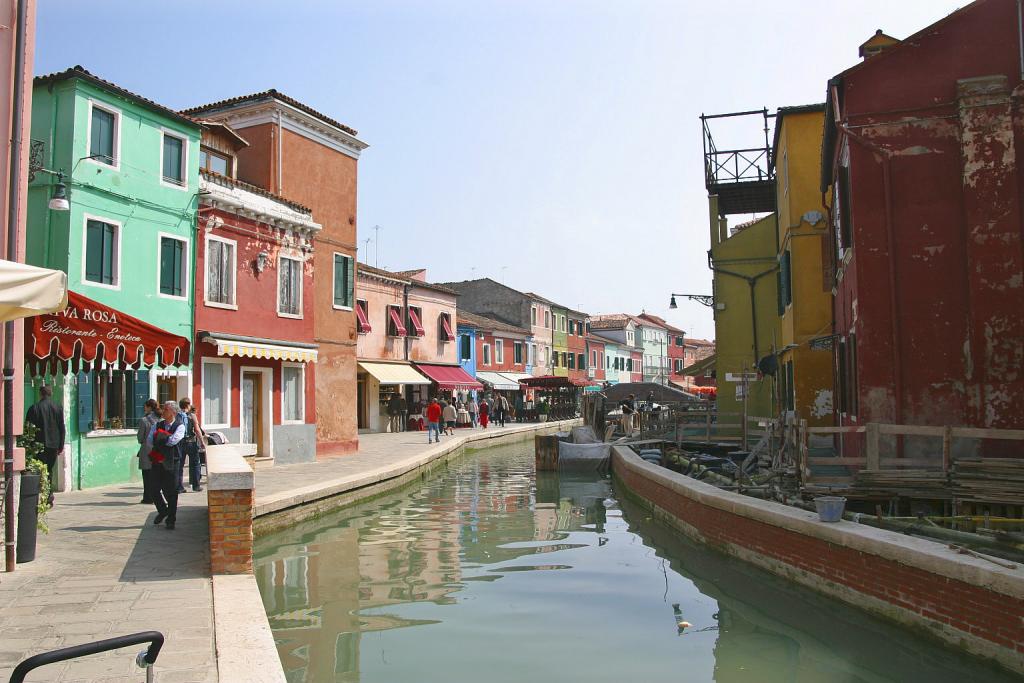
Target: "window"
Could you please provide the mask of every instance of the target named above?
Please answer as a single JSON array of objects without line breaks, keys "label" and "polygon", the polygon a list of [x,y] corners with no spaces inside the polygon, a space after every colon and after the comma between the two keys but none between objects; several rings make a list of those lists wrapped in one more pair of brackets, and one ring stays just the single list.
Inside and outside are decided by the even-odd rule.
[{"label": "window", "polygon": [[228,423],[230,392],[229,384],[230,362],[226,360],[203,359],[202,364],[202,422],[205,427],[226,427]]},{"label": "window", "polygon": [[500,339],[496,339],[494,343],[494,348],[495,362],[498,364],[504,364],[504,342]]},{"label": "window", "polygon": [[544,327],[550,330],[551,326],[551,316],[550,311],[546,310],[544,312]]},{"label": "window", "polygon": [[407,310],[406,326],[409,336],[416,337],[421,337],[425,336],[425,330],[422,324],[422,311],[420,307],[409,306]]},{"label": "window", "polygon": [[206,302],[228,306],[235,306],[235,300],[236,242],[208,236],[206,243]]},{"label": "window", "polygon": [[568,333],[570,336],[574,335],[575,324],[574,321],[570,319],[568,322]]},{"label": "window", "polygon": [[536,326],[537,324],[537,310],[536,306],[531,306],[531,325]]},{"label": "window", "polygon": [[523,343],[516,341],[518,342],[514,342],[514,363],[518,365],[523,363]]},{"label": "window", "polygon": [[576,369],[576,354],[570,353],[569,352],[567,360],[568,361],[567,366],[570,369]]},{"label": "window", "polygon": [[438,323],[439,331],[439,339],[444,342],[454,341],[455,337],[451,323],[451,315],[445,311],[439,314]]},{"label": "window", "polygon": [[481,365],[487,366],[491,364],[491,349],[489,344],[484,344],[482,348],[482,358]]},{"label": "window", "polygon": [[387,308],[387,335],[393,337],[403,337],[407,335],[407,331],[401,315],[401,307],[396,305],[389,305]]},{"label": "window", "polygon": [[586,355],[581,353],[577,355],[577,361],[578,369],[582,370],[586,370]]},{"label": "window", "polygon": [[795,392],[794,369],[793,361],[791,360],[786,362],[785,373],[785,390],[786,409],[789,411],[795,411]]},{"label": "window", "polygon": [[179,136],[165,131],[162,136],[162,181],[180,187],[187,187],[186,171],[187,165],[187,140]]},{"label": "window", "polygon": [[459,357],[461,361],[469,361],[472,357],[471,353],[472,347],[472,337],[466,333],[459,336]]},{"label": "window", "polygon": [[564,367],[568,367],[568,356],[570,355],[565,352],[561,352],[561,366]]},{"label": "window", "polygon": [[528,355],[527,362],[528,365],[532,366],[536,365],[536,345],[532,343],[528,343],[527,350]]},{"label": "window", "polygon": [[684,336],[680,335],[675,337],[675,345],[678,347],[684,347],[685,343],[685,341]]},{"label": "window", "polygon": [[338,253],[334,253],[333,289],[334,293],[333,304],[335,308],[352,309],[354,296],[354,261],[352,257]]},{"label": "window", "polygon": [[633,358],[626,359],[626,370],[631,372],[633,369],[633,360]]},{"label": "window", "polygon": [[187,270],[186,266],[187,258],[186,241],[174,237],[160,236],[159,276],[159,291],[161,295],[176,297],[184,297],[187,283]]},{"label": "window", "polygon": [[368,302],[364,300],[357,300],[354,309],[356,314],[358,333],[361,334],[365,334],[371,332],[372,328],[368,318]]},{"label": "window", "polygon": [[97,284],[115,287],[119,286],[119,225],[99,220],[87,218],[86,223],[84,274],[84,280]]},{"label": "window", "polygon": [[300,364],[282,363],[282,418],[284,422],[304,422],[304,366]]},{"label": "window", "polygon": [[783,310],[792,303],[792,284],[791,261],[791,252],[787,249],[780,258],[780,288],[781,305]]},{"label": "window", "polygon": [[555,352],[550,354],[551,361],[550,364],[553,369],[559,367],[559,363],[558,352]]},{"label": "window", "polygon": [[301,317],[302,262],[297,259],[280,256],[278,260],[279,281],[278,292],[278,312],[280,316]]},{"label": "window", "polygon": [[119,149],[120,113],[116,110],[104,107],[94,102],[90,102],[90,128],[89,137],[90,141],[89,156],[93,157],[92,161],[114,167],[119,167]]},{"label": "window", "polygon": [[227,177],[233,177],[231,159],[227,156],[213,150],[204,146],[200,148],[199,163],[200,169],[206,170]]},{"label": "window", "polygon": [[560,331],[565,333],[567,329],[566,325],[567,320],[565,316],[559,316],[560,326]]},{"label": "window", "polygon": [[837,233],[837,239],[839,250],[839,257],[842,258],[844,250],[852,248],[852,219],[850,207],[850,199],[851,193],[849,167],[841,163],[838,170],[838,177],[834,187],[834,217]]},{"label": "window", "polygon": [[596,350],[592,350],[591,365],[593,367],[598,367],[598,360],[597,362],[598,353]]}]

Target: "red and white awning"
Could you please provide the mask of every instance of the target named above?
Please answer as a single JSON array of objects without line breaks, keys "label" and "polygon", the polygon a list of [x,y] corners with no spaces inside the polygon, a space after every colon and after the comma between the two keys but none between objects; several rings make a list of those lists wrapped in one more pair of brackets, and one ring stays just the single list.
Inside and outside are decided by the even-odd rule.
[{"label": "red and white awning", "polygon": [[482,384],[466,373],[464,369],[459,366],[453,366],[416,363],[416,368],[432,380],[441,390],[480,390],[484,388]]}]

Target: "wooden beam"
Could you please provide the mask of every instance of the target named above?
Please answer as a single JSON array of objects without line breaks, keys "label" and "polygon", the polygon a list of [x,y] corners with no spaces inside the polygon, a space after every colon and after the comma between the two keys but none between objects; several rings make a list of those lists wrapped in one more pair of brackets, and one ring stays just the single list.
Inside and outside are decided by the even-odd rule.
[{"label": "wooden beam", "polygon": [[880,457],[879,453],[880,443],[880,426],[876,423],[868,423],[866,426],[866,464],[865,469],[872,470],[878,470]]}]

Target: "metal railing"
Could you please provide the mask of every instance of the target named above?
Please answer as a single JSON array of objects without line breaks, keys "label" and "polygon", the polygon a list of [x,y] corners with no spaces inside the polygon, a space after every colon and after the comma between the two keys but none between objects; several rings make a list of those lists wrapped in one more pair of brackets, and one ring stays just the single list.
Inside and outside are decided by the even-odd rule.
[{"label": "metal railing", "polygon": [[24,683],[27,674],[36,669],[47,665],[149,642],[149,648],[136,656],[136,665],[146,670],[146,683],[153,683],[153,667],[164,642],[164,635],[155,631],[147,631],[63,648],[38,654],[24,660],[16,666],[8,683]]}]

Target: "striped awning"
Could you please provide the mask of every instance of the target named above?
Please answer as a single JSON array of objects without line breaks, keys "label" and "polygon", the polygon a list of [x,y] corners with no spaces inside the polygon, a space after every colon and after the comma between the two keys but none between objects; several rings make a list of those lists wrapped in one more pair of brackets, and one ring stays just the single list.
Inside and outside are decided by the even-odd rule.
[{"label": "striped awning", "polygon": [[432,381],[421,374],[409,362],[388,363],[365,361],[358,361],[359,367],[372,375],[382,384],[425,385],[429,385]]},{"label": "striped awning", "polygon": [[318,357],[317,348],[313,345],[292,345],[285,341],[244,338],[232,335],[219,335],[207,333],[201,335],[201,341],[215,345],[219,356],[234,356],[298,362],[316,362]]}]

